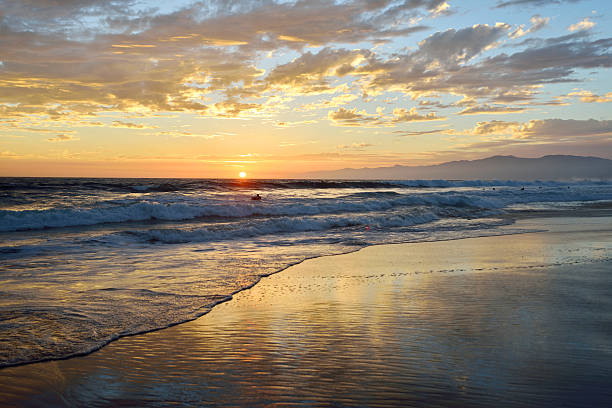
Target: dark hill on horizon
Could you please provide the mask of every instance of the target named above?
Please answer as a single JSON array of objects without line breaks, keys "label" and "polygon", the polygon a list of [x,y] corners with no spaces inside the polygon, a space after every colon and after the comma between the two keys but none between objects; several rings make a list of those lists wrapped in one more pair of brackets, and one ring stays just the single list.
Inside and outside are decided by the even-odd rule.
[{"label": "dark hill on horizon", "polygon": [[392,167],[362,168],[355,169],[347,168],[338,170],[304,173],[303,178],[344,179],[438,179],[471,180],[477,179],[496,180],[560,180],[585,179],[608,180],[612,179],[612,160],[595,157],[591,157],[564,155],[549,155],[538,158],[521,158],[513,156],[502,156],[498,155],[482,159],[454,161],[432,166],[405,166],[397,165]]}]

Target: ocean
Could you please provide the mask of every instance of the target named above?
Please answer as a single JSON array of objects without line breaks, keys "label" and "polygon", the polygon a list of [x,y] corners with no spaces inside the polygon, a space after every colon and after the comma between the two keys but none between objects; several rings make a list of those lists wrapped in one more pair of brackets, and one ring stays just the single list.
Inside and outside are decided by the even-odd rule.
[{"label": "ocean", "polygon": [[[165,179],[0,178],[0,367],[61,358],[89,353],[117,338],[159,329],[197,318],[238,292],[257,283],[260,278],[310,258],[350,252],[373,244],[444,240],[525,232],[512,226],[513,218],[525,213],[602,207],[612,204],[612,182],[595,181],[551,182],[413,180],[403,181],[261,180]],[[262,200],[251,200],[258,193]]]}]

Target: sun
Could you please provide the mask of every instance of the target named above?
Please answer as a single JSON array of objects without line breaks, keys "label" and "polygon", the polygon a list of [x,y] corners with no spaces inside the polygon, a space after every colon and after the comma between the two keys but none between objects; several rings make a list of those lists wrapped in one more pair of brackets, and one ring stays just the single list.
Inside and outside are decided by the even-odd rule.
[{"label": "sun", "polygon": [[247,174],[245,174],[247,173],[243,171],[239,173],[239,177],[241,178],[245,178]]}]

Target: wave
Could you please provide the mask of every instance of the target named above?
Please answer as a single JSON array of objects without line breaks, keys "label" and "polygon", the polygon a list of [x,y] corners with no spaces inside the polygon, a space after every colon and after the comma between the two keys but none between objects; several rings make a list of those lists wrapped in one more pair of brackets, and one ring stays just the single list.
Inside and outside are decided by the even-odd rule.
[{"label": "wave", "polygon": [[126,200],[93,204],[91,208],[55,208],[40,210],[0,210],[0,231],[4,232],[50,228],[84,226],[108,223],[147,221],[177,221],[204,218],[226,218],[230,219],[269,216],[295,216],[348,213],[363,213],[385,211],[400,207],[423,206],[433,208],[459,209],[464,208],[499,210],[509,205],[539,202],[558,202],[612,200],[612,193],[606,189],[575,190],[559,189],[524,191],[517,189],[499,190],[494,192],[477,190],[465,192],[441,192],[400,194],[392,192],[362,193],[336,198],[295,198],[291,200],[271,200],[255,203],[247,199],[212,199],[208,200],[196,197],[181,197],[182,202],[171,202],[165,203],[156,201]]},{"label": "wave", "polygon": [[39,190],[50,191],[58,190],[63,191],[67,189],[85,191],[109,191],[133,193],[169,192],[180,191],[223,191],[246,190],[293,189],[353,189],[402,188],[431,188],[509,186],[541,186],[586,185],[590,184],[611,185],[611,181],[571,181],[567,182],[547,181],[493,180],[320,180],[290,179],[284,180],[276,179],[272,180],[258,179],[243,180],[239,179],[101,179],[59,178],[0,178],[0,192],[15,190],[35,191]]},{"label": "wave", "polygon": [[604,180],[587,180],[557,181],[535,180],[530,181],[512,180],[488,180],[485,179],[481,180],[399,180],[394,182],[400,186],[414,188],[441,188],[464,187],[535,187],[539,188],[552,187],[550,188],[572,186],[576,187],[585,186],[608,186],[612,185],[612,181]]},{"label": "wave", "polygon": [[388,199],[384,200],[373,197],[369,199],[346,200],[324,199],[312,199],[293,202],[257,203],[235,201],[231,202],[210,202],[206,204],[197,204],[197,199],[187,203],[126,202],[126,204],[91,208],[32,210],[0,210],[0,231],[11,231],[63,227],[85,226],[106,223],[158,220],[167,221],[177,221],[208,217],[239,218],[258,216],[293,216],[382,211],[401,206],[464,207],[485,208],[491,209],[504,207],[502,202],[463,194],[423,194],[421,195],[393,195]]},{"label": "wave", "polygon": [[463,187],[482,187],[505,186],[512,187],[533,186],[552,187],[572,185],[610,185],[612,182],[606,181],[571,181],[567,182],[547,181],[493,180],[202,180],[189,182],[178,181],[159,184],[143,185],[132,185],[127,188],[131,190],[141,192],[151,192],[176,191],[186,189],[192,189],[217,190],[215,191],[253,189],[258,190],[281,189],[368,189],[391,188],[440,188]]},{"label": "wave", "polygon": [[209,227],[190,230],[178,229],[154,229],[142,231],[127,231],[120,233],[134,236],[144,241],[171,244],[194,242],[205,242],[257,237],[263,235],[287,233],[321,231],[342,228],[363,226],[373,231],[391,228],[404,227],[427,223],[440,219],[431,212],[419,213],[384,215],[331,216],[323,217],[280,217],[253,221],[226,229]]}]

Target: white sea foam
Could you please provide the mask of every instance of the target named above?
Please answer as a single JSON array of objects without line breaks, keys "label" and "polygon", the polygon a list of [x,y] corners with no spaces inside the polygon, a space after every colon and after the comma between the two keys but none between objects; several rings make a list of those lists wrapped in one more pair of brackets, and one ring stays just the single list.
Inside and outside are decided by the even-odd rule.
[{"label": "white sea foam", "polygon": [[54,208],[43,210],[0,210],[0,231],[12,231],[47,228],[80,226],[131,221],[161,220],[170,221],[186,220],[204,217],[219,217],[238,218],[256,216],[291,216],[384,211],[399,207],[426,206],[431,208],[442,207],[494,209],[501,209],[510,205],[537,202],[551,202],[612,200],[612,192],[609,188],[600,189],[596,187],[591,189],[573,189],[557,188],[553,189],[525,191],[517,189],[508,189],[495,191],[489,190],[455,191],[428,193],[400,193],[386,194],[379,192],[367,193],[370,197],[357,195],[334,198],[310,199],[312,198],[276,199],[255,203],[245,198],[240,199],[212,200],[196,197],[181,197],[170,202],[147,201],[127,199],[111,204],[107,202],[95,204],[89,208]]},{"label": "white sea foam", "polygon": [[496,187],[500,186],[511,187],[559,187],[566,186],[595,185],[611,185],[612,181],[596,181],[586,180],[566,181],[562,182],[556,181],[543,181],[539,180],[531,181],[509,180],[400,180],[393,182],[406,187]]},{"label": "white sea foam", "polygon": [[172,244],[174,243],[203,242],[255,237],[270,234],[321,231],[337,228],[354,227],[361,226],[373,229],[384,229],[410,226],[430,222],[439,219],[435,214],[429,212],[425,213],[403,214],[356,215],[304,217],[279,217],[243,222],[230,228],[216,227],[198,228],[189,230],[181,229],[157,229],[130,231],[126,231],[126,233],[148,241],[153,241]]},{"label": "white sea foam", "polygon": [[316,198],[272,199],[262,202],[253,203],[247,198],[210,199],[198,197],[172,197],[172,201],[160,202],[160,198],[147,201],[140,199],[126,199],[94,204],[90,207],[64,208],[54,208],[42,210],[0,210],[0,231],[34,230],[44,228],[83,226],[108,223],[155,220],[174,221],[208,217],[239,218],[257,216],[291,216],[384,211],[399,207],[425,206],[433,208],[440,207],[499,209],[512,205],[539,202],[554,202],[608,200],[612,200],[612,189],[595,186],[591,188],[578,188],[568,189],[563,187],[525,190],[514,189],[455,191],[425,193],[369,192],[334,198]]}]

